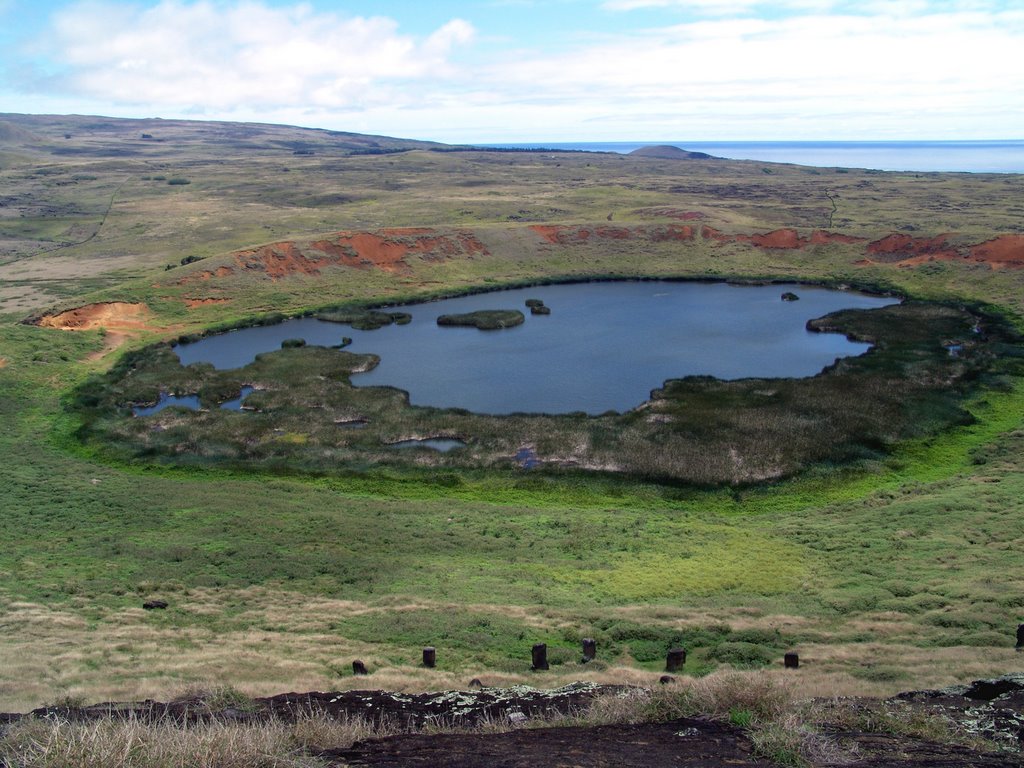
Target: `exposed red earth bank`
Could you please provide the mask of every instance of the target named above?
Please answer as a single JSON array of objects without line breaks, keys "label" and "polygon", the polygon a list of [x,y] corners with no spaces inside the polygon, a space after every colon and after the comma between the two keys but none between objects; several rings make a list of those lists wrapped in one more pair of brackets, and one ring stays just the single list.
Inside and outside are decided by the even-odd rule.
[{"label": "exposed red earth bank", "polygon": [[100,359],[119,347],[129,338],[141,331],[155,330],[151,324],[152,314],[148,306],[142,303],[112,302],[104,302],[85,305],[58,313],[28,320],[42,327],[71,331],[83,331],[104,329],[107,333],[102,348],[87,357],[91,360]]},{"label": "exposed red earth bank", "polygon": [[68,330],[95,330],[101,328],[112,330],[148,330],[151,313],[147,306],[141,303],[111,302],[105,302],[86,305],[55,314],[41,317],[37,322],[38,326]]},{"label": "exposed red earth bank", "polygon": [[[945,233],[929,237],[915,237],[901,233],[894,233],[867,243],[865,257],[856,263],[863,264],[891,264],[902,267],[913,266],[931,261],[949,261],[958,260],[989,265],[992,269],[1024,267],[1024,235],[1002,235],[981,243],[963,246],[950,243],[953,233]],[[701,229],[701,238],[719,243],[748,243],[760,248],[783,250],[799,250],[814,245],[863,243],[868,239],[822,230],[815,230],[808,236],[801,236],[795,229],[785,228],[762,233],[746,234],[729,234],[704,225]]]},{"label": "exposed red earth bank", "polygon": [[279,242],[235,253],[233,265],[200,272],[183,278],[178,284],[227,276],[238,271],[259,272],[274,280],[297,274],[318,276],[325,267],[343,266],[361,269],[379,269],[394,274],[407,273],[411,270],[411,259],[416,258],[428,262],[487,254],[487,249],[472,233],[465,231],[444,232],[426,228],[394,228],[370,232],[340,232],[321,239],[302,244],[292,241]]},{"label": "exposed red earth bank", "polygon": [[971,247],[970,254],[973,260],[994,265],[1017,267],[1024,266],[1024,235],[1004,235]]},{"label": "exposed red earth bank", "polygon": [[[864,244],[863,255],[856,264],[884,264],[906,267],[928,262],[957,260],[987,264],[993,269],[1024,267],[1024,235],[1002,235],[981,243],[965,245],[951,243],[952,232],[919,238],[894,232],[876,240],[820,229],[803,233],[791,227],[756,233],[728,233],[706,225],[674,224],[624,225],[586,225],[534,224],[524,229],[523,246],[572,246],[616,241],[657,242],[690,242],[699,239],[711,244],[741,243],[768,250],[801,250],[820,246]],[[332,267],[378,270],[397,275],[411,274],[416,263],[434,263],[492,255],[483,241],[473,231],[426,228],[391,228],[372,231],[342,231],[313,241],[283,241],[234,253],[231,263],[196,272],[177,280],[179,286],[239,274],[261,274],[274,281],[295,275],[315,276]],[[692,220],[705,217],[701,212],[676,210],[662,212],[658,214]],[[223,301],[219,299],[185,299],[190,308]]]}]

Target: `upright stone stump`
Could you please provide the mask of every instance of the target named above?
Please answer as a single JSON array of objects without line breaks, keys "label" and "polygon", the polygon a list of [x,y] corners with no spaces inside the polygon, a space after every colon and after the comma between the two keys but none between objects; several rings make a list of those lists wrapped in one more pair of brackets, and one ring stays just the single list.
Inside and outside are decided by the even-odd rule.
[{"label": "upright stone stump", "polygon": [[684,648],[677,647],[669,650],[667,655],[666,664],[666,672],[676,672],[685,665],[687,652]]},{"label": "upright stone stump", "polygon": [[789,669],[799,669],[799,655],[795,652],[789,652],[784,655],[784,668]]},{"label": "upright stone stump", "polygon": [[549,670],[546,654],[547,650],[546,644],[540,643],[532,646],[532,665],[531,669],[534,671]]},{"label": "upright stone stump", "polygon": [[353,675],[367,675],[368,671],[366,665],[360,660],[356,660],[352,662]]},{"label": "upright stone stump", "polygon": [[423,666],[430,668],[434,668],[436,665],[436,649],[433,647],[425,647],[422,652]]},{"label": "upright stone stump", "polygon": [[1024,650],[1024,624],[1019,624],[1017,628],[1016,637],[1016,650],[1020,651]]},{"label": "upright stone stump", "polygon": [[582,653],[583,651],[582,663],[587,663],[595,659],[597,650],[595,639],[587,638],[582,640]]}]

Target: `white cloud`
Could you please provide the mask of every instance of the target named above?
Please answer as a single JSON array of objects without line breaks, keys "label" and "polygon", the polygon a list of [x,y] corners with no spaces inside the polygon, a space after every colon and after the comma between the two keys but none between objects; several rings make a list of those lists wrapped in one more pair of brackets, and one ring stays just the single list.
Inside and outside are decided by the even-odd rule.
[{"label": "white cloud", "polygon": [[82,2],[55,13],[48,42],[49,50],[65,69],[53,82],[57,88],[119,104],[140,104],[225,111],[261,105],[269,109],[299,107],[339,108],[361,106],[394,96],[388,84],[452,75],[448,54],[471,40],[475,31],[466,21],[452,20],[423,40],[399,32],[397,22],[384,17],[346,17],[313,11],[309,6],[271,7],[258,0],[238,0],[228,5],[202,1],[162,0],[156,6],[141,8],[106,2]]},{"label": "white cloud", "polygon": [[861,15],[902,16],[969,11],[997,12],[1006,5],[1013,5],[995,0],[605,0],[601,6],[607,10],[618,11],[628,11],[653,8],[674,9],[704,16],[730,16],[749,15],[756,12],[778,15],[782,13],[821,13],[841,10],[846,13]]},{"label": "white cloud", "polygon": [[703,15],[730,16],[748,14],[759,8],[780,11],[810,11],[823,12],[837,6],[837,0],[773,0],[769,2],[765,0],[606,0],[602,5],[604,9],[615,11],[629,11],[650,8],[675,8]]},{"label": "white cloud", "polygon": [[[425,37],[403,34],[394,19],[345,17],[318,12],[307,6],[270,6],[261,1],[164,0],[146,9],[110,3],[73,6],[57,14],[47,44],[64,68],[57,85],[77,99],[74,110],[129,115],[137,113],[280,122],[453,141],[586,139],[1019,138],[1024,119],[1024,11],[977,10],[980,0],[949,0],[921,15],[911,14],[915,0],[880,3],[870,12],[848,0],[836,0],[847,12],[798,12],[795,7],[819,0],[784,0],[792,11],[777,19],[758,14],[755,0],[738,0],[750,14],[713,15],[652,29],[566,38],[557,52],[510,48],[497,37],[473,46],[476,30],[464,20],[452,20]],[[661,0],[715,6],[719,0]],[[656,0],[614,0],[621,4]]]},{"label": "white cloud", "polygon": [[846,16],[799,16],[775,21],[751,18],[690,23],[607,40],[555,56],[525,58],[496,67],[488,74],[509,84],[498,96],[515,100],[523,115],[544,105],[555,115],[559,102],[572,103],[575,115],[622,129],[631,125],[630,136],[689,136],[723,130],[736,139],[756,135],[769,138],[805,135],[808,129],[863,137],[900,131],[913,136],[943,136],[965,131],[974,136],[1018,136],[1024,107],[1014,95],[1024,93],[1024,23],[1020,14],[958,14],[932,14],[921,18]]}]

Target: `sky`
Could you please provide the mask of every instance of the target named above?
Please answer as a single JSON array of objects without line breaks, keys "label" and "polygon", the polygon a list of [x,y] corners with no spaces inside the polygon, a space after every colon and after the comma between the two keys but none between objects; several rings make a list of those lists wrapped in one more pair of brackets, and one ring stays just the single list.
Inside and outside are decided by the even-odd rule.
[{"label": "sky", "polygon": [[949,140],[1024,139],[1024,0],[779,0],[484,0],[475,3],[446,0],[355,0],[296,2],[289,0],[0,0],[0,112],[78,114],[271,122],[458,143],[689,140]]}]

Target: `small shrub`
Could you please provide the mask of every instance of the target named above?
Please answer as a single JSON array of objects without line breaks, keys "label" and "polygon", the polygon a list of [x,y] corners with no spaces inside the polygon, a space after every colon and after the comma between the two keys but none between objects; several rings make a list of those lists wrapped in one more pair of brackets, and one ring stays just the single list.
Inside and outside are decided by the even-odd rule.
[{"label": "small shrub", "polygon": [[653,662],[664,659],[670,644],[661,641],[651,640],[633,640],[628,643],[629,652],[633,659],[641,663],[646,663]]},{"label": "small shrub", "polygon": [[75,709],[86,706],[86,701],[83,695],[67,693],[58,697],[47,705],[49,707]]},{"label": "small shrub", "polygon": [[748,728],[751,724],[753,720],[753,713],[747,709],[732,708],[729,712],[729,721],[731,724],[741,728]]},{"label": "small shrub", "polygon": [[742,669],[761,667],[770,664],[776,656],[774,652],[754,643],[729,641],[720,644],[710,652],[709,657],[717,661]]},{"label": "small shrub", "polygon": [[810,764],[803,756],[807,736],[811,734],[802,723],[787,721],[769,723],[751,732],[750,737],[753,743],[755,754],[770,761],[775,765],[787,768],[804,768]]},{"label": "small shrub", "polygon": [[227,709],[236,709],[246,711],[250,711],[255,708],[251,699],[233,686],[227,685],[200,686],[188,687],[176,698],[180,701],[188,701],[195,700],[203,707],[212,712],[217,712]]},{"label": "small shrub", "polygon": [[187,185],[191,183],[191,182],[188,178],[172,178],[167,180],[167,185]]}]

